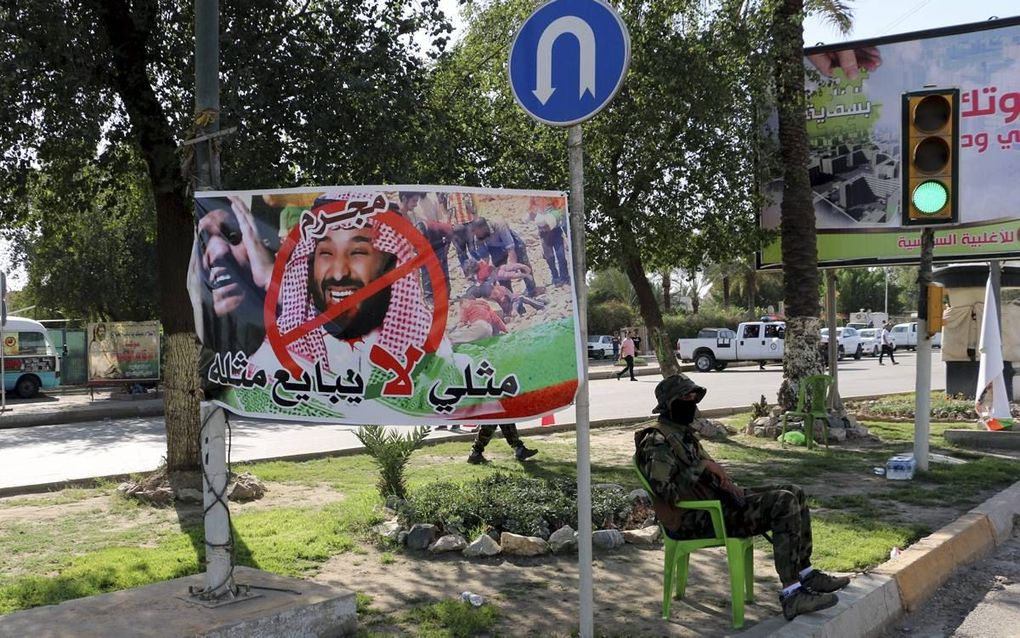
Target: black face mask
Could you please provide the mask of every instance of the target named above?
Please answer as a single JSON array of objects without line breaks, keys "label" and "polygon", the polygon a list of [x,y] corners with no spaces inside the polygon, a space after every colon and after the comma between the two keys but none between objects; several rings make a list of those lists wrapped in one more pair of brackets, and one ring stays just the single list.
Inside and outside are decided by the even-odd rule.
[{"label": "black face mask", "polygon": [[675,423],[682,424],[689,424],[693,422],[697,407],[696,403],[690,401],[674,400],[670,405],[669,420]]}]

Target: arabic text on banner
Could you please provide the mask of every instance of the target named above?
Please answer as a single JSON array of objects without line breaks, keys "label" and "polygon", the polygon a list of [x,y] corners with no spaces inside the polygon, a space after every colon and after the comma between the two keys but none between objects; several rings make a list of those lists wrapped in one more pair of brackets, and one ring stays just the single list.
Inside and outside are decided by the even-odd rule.
[{"label": "arabic text on banner", "polygon": [[361,186],[196,194],[198,229],[188,281],[203,349],[201,373],[213,400],[235,413],[307,421],[401,425],[521,421],[554,411],[571,403],[577,388],[580,351],[571,272],[566,198],[563,193],[490,190],[432,186]]}]

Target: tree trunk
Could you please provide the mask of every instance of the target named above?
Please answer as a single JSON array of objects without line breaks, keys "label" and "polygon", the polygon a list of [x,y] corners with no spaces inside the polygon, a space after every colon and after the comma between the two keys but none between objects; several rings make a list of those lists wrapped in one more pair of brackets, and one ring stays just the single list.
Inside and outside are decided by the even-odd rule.
[{"label": "tree trunk", "polygon": [[666,313],[669,313],[671,309],[671,272],[667,269],[662,271],[663,308]]},{"label": "tree trunk", "polygon": [[777,7],[773,27],[773,40],[777,48],[775,65],[780,147],[784,184],[781,212],[781,239],[784,279],[784,296],[787,319],[784,362],[784,380],[779,392],[778,403],[786,409],[794,408],[800,379],[820,372],[818,346],[820,341],[817,255],[815,217],[808,172],[808,142],[805,119],[806,103],[804,89],[803,32],[804,0],[782,0]]},{"label": "tree trunk", "polygon": [[167,118],[151,84],[147,70],[147,41],[152,30],[159,27],[156,3],[129,4],[128,0],[97,0],[96,7],[109,44],[113,63],[110,77],[130,119],[132,135],[145,159],[154,197],[157,220],[157,276],[161,320],[167,347],[164,371],[167,441],[167,466],[168,471],[195,470],[200,467],[198,402],[200,394],[197,371],[197,340],[190,300],[186,287],[186,278],[193,240],[193,214],[185,195],[187,186],[177,156],[177,146]]},{"label": "tree trunk", "polygon": [[638,298],[639,308],[653,348],[660,366],[661,374],[666,377],[680,372],[679,364],[662,321],[662,316],[651,285],[646,276],[636,239],[630,226],[613,215],[612,217],[619,241],[621,266],[635,290]]},{"label": "tree trunk", "polygon": [[730,278],[728,274],[724,275],[722,280],[723,306],[728,308],[730,305]]},{"label": "tree trunk", "polygon": [[691,296],[692,314],[698,314],[700,306],[700,297],[698,292],[697,275],[693,274],[691,278]]},{"label": "tree trunk", "polygon": [[199,346],[194,336],[186,333],[170,334],[165,340],[166,350],[164,357],[164,373],[167,380],[165,399],[165,419],[167,426],[167,463],[169,471],[192,470],[201,458],[200,447],[200,419],[196,418],[200,411],[199,392],[189,392],[171,391],[171,379],[188,388],[199,386],[198,368]]}]

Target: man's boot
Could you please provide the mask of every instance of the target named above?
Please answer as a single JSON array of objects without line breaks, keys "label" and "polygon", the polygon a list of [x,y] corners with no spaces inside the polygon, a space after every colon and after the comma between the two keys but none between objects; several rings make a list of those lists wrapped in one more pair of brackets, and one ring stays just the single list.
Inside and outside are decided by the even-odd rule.
[{"label": "man's boot", "polygon": [[802,586],[785,597],[781,596],[781,602],[784,618],[791,620],[798,615],[826,609],[836,605],[839,597],[832,593],[813,593]]},{"label": "man's boot", "polygon": [[474,448],[472,450],[467,460],[468,463],[476,465],[488,463],[488,460],[483,456],[482,451]]},{"label": "man's boot", "polygon": [[808,576],[801,581],[802,586],[816,593],[830,593],[835,592],[847,586],[850,582],[850,578],[845,576],[839,577],[827,574],[818,570],[813,570]]},{"label": "man's boot", "polygon": [[523,461],[536,455],[539,452],[536,450],[527,448],[522,444],[521,444],[515,448],[515,458],[519,461]]}]

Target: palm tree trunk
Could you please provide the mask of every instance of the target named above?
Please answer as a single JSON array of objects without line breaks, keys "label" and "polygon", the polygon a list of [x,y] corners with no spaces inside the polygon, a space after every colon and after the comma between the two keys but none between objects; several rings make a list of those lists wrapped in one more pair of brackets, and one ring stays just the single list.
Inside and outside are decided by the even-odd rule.
[{"label": "palm tree trunk", "polygon": [[786,409],[794,408],[800,379],[821,372],[817,353],[820,340],[817,255],[815,218],[808,172],[808,141],[805,122],[806,102],[804,89],[803,29],[804,0],[782,0],[777,8],[773,25],[773,38],[777,57],[775,65],[778,111],[780,151],[783,169],[784,188],[781,209],[781,241],[784,277],[784,296],[787,318],[784,363],[784,380],[779,392],[778,403]]},{"label": "palm tree trunk", "polygon": [[728,274],[723,277],[722,281],[723,293],[723,306],[728,308],[730,305],[730,278]]}]

